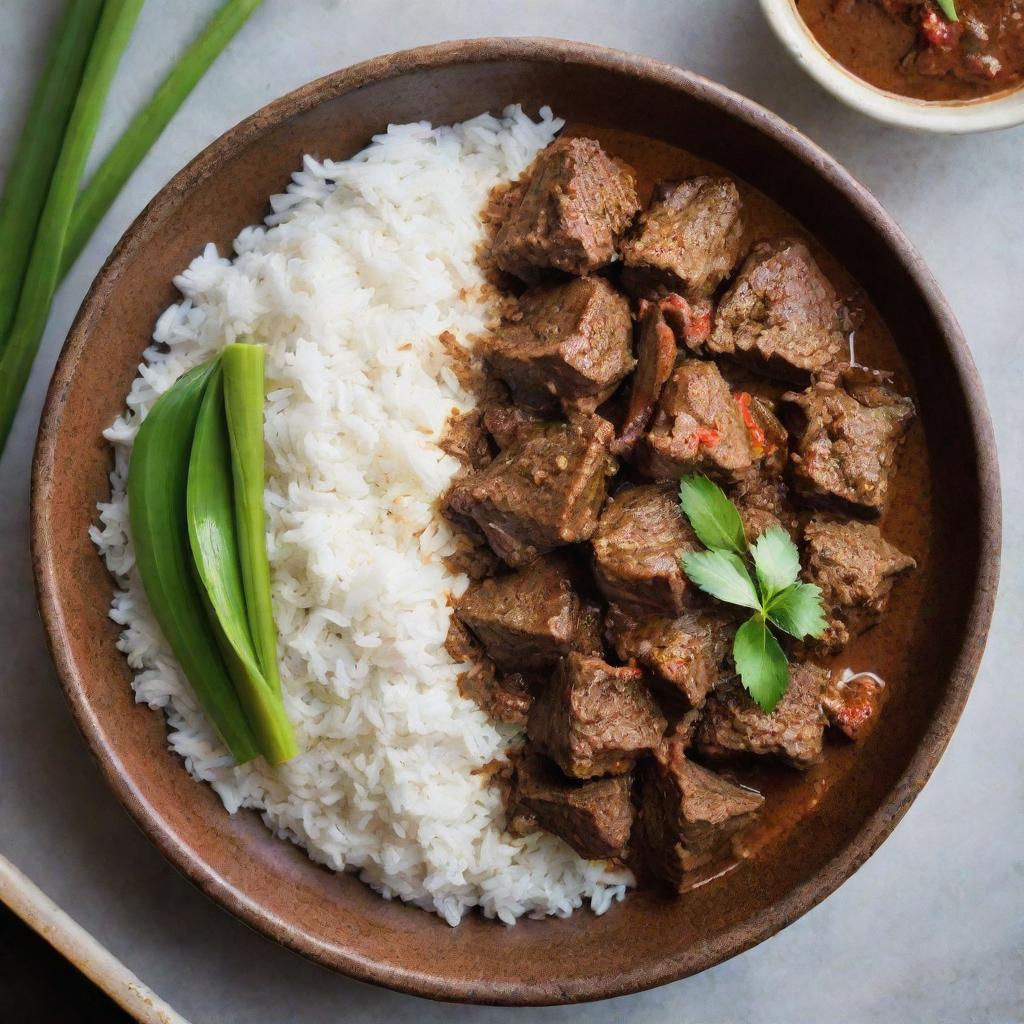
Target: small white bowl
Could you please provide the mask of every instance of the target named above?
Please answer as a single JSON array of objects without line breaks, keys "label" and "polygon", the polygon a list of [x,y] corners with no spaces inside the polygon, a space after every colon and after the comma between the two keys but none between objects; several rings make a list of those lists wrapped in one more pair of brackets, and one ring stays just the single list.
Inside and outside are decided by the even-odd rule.
[{"label": "small white bowl", "polygon": [[817,41],[799,13],[793,0],[760,0],[762,10],[776,35],[804,70],[842,102],[879,121],[903,128],[944,133],[971,133],[1005,128],[1024,123],[1024,86],[989,97],[962,101],[924,101],[882,90],[859,78],[831,56]]}]

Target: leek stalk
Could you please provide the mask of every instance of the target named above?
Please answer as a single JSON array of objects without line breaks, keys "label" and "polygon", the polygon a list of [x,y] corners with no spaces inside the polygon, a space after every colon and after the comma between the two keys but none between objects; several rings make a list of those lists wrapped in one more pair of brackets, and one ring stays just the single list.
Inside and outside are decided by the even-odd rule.
[{"label": "leek stalk", "polygon": [[0,356],[0,454],[4,447],[36,354],[41,343],[60,269],[61,256],[75,199],[110,84],[142,6],[143,0],[105,0],[103,10],[34,239],[11,330]]},{"label": "leek stalk", "polygon": [[145,106],[138,112],[81,193],[74,208],[61,261],[60,278],[66,274],[127,181],[174,115],[221,52],[260,5],[263,0],[227,0],[177,62]]},{"label": "leek stalk", "polygon": [[261,751],[268,762],[276,765],[294,757],[298,748],[279,693],[265,678],[249,625],[235,508],[231,447],[226,420],[222,365],[218,363],[212,375],[198,416],[188,472],[187,523],[194,567],[208,614],[239,698]]},{"label": "leek stalk", "polygon": [[0,352],[4,347],[8,331],[11,327],[37,227],[61,149],[67,124],[72,110],[99,21],[103,0],[68,0],[49,52],[43,72],[37,84],[21,136],[9,163],[9,170],[0,207]]},{"label": "leek stalk", "polygon": [[203,609],[203,601],[193,575],[190,541],[186,525],[186,507],[190,460],[198,415],[214,370],[214,364],[206,364],[187,373],[159,398],[141,425],[131,456],[127,489],[137,567],[154,616],[206,714],[237,763],[246,762],[259,754],[256,741],[218,648],[217,640]]},{"label": "leek stalk", "polygon": [[265,351],[262,345],[230,344],[222,352],[225,403],[234,485],[234,499],[243,584],[250,631],[259,661],[265,677],[276,693],[280,692],[276,636],[271,597],[271,582],[266,540],[266,526],[263,502],[265,474],[263,428]]}]

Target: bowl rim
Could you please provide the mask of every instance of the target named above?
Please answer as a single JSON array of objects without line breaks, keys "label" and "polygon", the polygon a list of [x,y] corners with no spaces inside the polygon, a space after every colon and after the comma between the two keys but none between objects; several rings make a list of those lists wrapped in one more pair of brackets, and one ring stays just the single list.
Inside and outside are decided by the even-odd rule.
[{"label": "bowl rim", "polygon": [[[1001,502],[994,434],[979,376],[956,318],[917,251],[876,199],[840,165],[795,128],[761,106],[701,76],[657,60],[591,44],[538,37],[489,37],[439,43],[373,58],[308,83],[265,106],[222,135],[187,164],[157,194],[126,231],[93,282],[60,353],[45,402],[33,460],[31,496],[31,544],[37,597],[51,655],[74,717],[116,798],[177,870],[250,927],[296,951],[353,978],[411,994],[444,1000],[513,1005],[540,1005],[601,999],[638,992],[699,972],[740,953],[776,933],[822,901],[859,868],[893,830],[932,773],[965,706],[983,651],[992,615],[998,577],[1001,536]],[[221,160],[266,130],[345,93],[417,70],[505,60],[583,64],[659,84],[708,102],[769,137],[843,193],[861,216],[873,222],[885,245],[897,255],[932,310],[964,396],[969,429],[979,456],[979,585],[972,598],[961,647],[954,662],[949,685],[907,767],[883,801],[841,851],[757,919],[740,922],[684,965],[669,957],[617,975],[552,989],[533,984],[499,988],[442,978],[428,969],[412,970],[365,958],[358,949],[325,945],[318,936],[272,913],[217,873],[177,835],[123,768],[115,745],[109,741],[79,679],[79,671],[63,641],[72,631],[63,609],[56,568],[58,557],[48,516],[61,416],[79,361],[83,358],[95,319],[122,268],[134,258],[134,239],[160,218],[162,209],[212,173]]]},{"label": "bowl rim", "polygon": [[795,0],[760,0],[761,10],[776,36],[804,71],[844,104],[879,121],[895,127],[946,134],[962,134],[1005,129],[1024,123],[1024,84],[990,96],[967,100],[928,101],[884,90],[862,79],[826,51],[816,39],[797,9]]}]

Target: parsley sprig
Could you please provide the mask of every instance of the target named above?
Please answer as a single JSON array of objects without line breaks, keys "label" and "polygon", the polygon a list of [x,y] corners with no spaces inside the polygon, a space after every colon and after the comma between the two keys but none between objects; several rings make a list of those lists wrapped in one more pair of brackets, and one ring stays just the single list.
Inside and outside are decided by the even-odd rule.
[{"label": "parsley sprig", "polygon": [[[680,560],[685,573],[701,590],[724,602],[753,610],[753,615],[738,629],[733,646],[734,660],[742,683],[755,702],[766,712],[773,711],[789,685],[789,668],[786,656],[770,625],[798,639],[821,636],[827,626],[818,586],[800,581],[799,553],[788,533],[778,525],[768,528],[749,548],[738,509],[718,486],[704,475],[691,475],[680,479],[680,506],[707,551],[685,552]],[[747,560],[753,563],[754,579],[751,575]]]}]

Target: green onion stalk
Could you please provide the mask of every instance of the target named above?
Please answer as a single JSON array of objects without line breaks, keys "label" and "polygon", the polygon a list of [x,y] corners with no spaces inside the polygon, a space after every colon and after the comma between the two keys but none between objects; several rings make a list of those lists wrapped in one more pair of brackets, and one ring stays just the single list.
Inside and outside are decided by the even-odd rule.
[{"label": "green onion stalk", "polygon": [[[187,524],[194,568],[208,615],[237,694],[261,751],[271,765],[292,759],[298,751],[280,696],[272,615],[269,624],[270,633],[257,648],[251,622],[264,626],[264,619],[247,606],[247,588],[254,580],[253,546],[243,544],[244,531],[236,514],[236,502],[245,507],[251,489],[234,477],[235,451],[241,446],[243,459],[254,461],[244,450],[259,447],[259,563],[267,563],[262,511],[262,412],[263,396],[262,373],[259,380],[258,418],[244,415],[237,445],[231,442],[225,409],[224,368],[219,361],[210,379],[197,420],[188,473]],[[263,666],[271,664],[275,683],[270,682]],[[264,593],[269,612],[269,568]],[[259,430],[256,438],[247,433],[250,428]]]},{"label": "green onion stalk", "polygon": [[0,206],[0,352],[4,348],[8,332],[13,322],[38,223],[62,147],[65,132],[75,101],[103,7],[103,0],[69,0],[59,23],[42,73],[33,96],[25,126],[9,163],[10,168]]},{"label": "green onion stalk", "polygon": [[111,82],[142,6],[143,0],[106,0],[37,229],[10,333],[0,356],[0,454],[4,448],[22,394],[43,336],[52,300],[59,278],[61,255],[79,185]]},{"label": "green onion stalk", "polygon": [[178,61],[148,102],[133,119],[126,130],[104,159],[75,204],[61,261],[60,278],[64,276],[73,264],[124,185],[177,111],[221,52],[264,0],[229,0],[218,11]]}]

